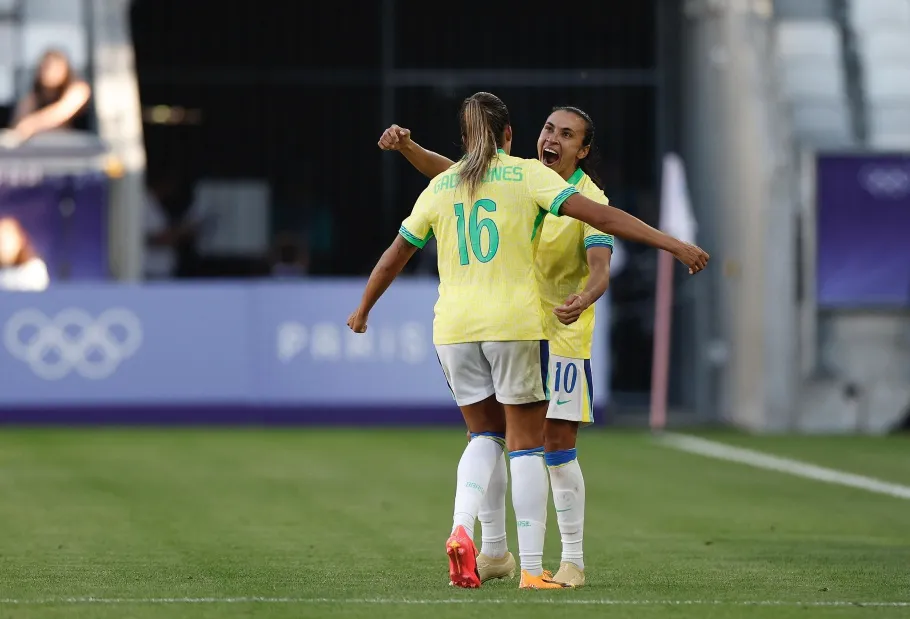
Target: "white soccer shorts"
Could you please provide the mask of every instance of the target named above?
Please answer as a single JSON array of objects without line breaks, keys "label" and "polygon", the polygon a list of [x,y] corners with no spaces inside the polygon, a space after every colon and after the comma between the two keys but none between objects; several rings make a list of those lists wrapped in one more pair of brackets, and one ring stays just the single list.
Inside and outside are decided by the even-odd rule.
[{"label": "white soccer shorts", "polygon": [[547,385],[549,400],[547,418],[577,422],[585,425],[593,423],[593,390],[590,360],[564,357],[556,355],[550,355],[547,377]]},{"label": "white soccer shorts", "polygon": [[513,405],[531,403],[546,400],[546,375],[548,352],[548,341],[527,340],[529,341],[476,342],[440,345],[436,346],[437,354],[450,389],[459,407],[474,404],[494,395],[499,403]]}]

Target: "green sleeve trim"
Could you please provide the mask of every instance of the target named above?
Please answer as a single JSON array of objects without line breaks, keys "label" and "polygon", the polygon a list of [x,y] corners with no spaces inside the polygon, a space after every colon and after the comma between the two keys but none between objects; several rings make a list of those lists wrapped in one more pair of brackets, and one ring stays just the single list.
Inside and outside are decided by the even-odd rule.
[{"label": "green sleeve trim", "polygon": [[613,235],[591,235],[584,238],[584,245],[586,250],[595,247],[603,247],[614,248],[615,239]]},{"label": "green sleeve trim", "polygon": [[549,208],[549,212],[555,216],[560,216],[560,208],[565,201],[567,199],[571,196],[578,193],[577,189],[573,186],[569,186],[561,191],[552,202]]},{"label": "green sleeve trim", "polygon": [[533,241],[536,237],[545,218],[547,213],[548,212],[543,209],[542,208],[538,210],[538,213],[534,223],[531,240]]},{"label": "green sleeve trim", "polygon": [[399,230],[399,234],[410,243],[420,249],[423,249],[426,244],[433,236],[433,230],[431,229],[423,239],[413,234],[402,225]]}]

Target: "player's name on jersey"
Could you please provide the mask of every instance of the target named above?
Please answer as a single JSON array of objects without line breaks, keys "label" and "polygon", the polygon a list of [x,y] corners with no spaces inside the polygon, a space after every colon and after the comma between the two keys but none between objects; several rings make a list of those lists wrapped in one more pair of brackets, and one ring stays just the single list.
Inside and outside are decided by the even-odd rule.
[{"label": "player's name on jersey", "polygon": [[[498,181],[515,182],[519,182],[523,180],[523,171],[521,166],[498,166],[488,170],[483,182],[494,182]],[[458,173],[450,173],[439,179],[434,186],[434,194],[439,193],[441,191],[454,189],[457,185],[458,181]]]},{"label": "player's name on jersey", "polygon": [[324,361],[404,362],[410,364],[421,364],[429,358],[433,350],[432,339],[427,326],[417,322],[408,322],[392,327],[371,324],[366,334],[355,334],[347,329],[332,323],[318,323],[308,326],[298,322],[284,322],[277,327],[276,342],[276,356],[284,363],[290,363],[301,357]]}]

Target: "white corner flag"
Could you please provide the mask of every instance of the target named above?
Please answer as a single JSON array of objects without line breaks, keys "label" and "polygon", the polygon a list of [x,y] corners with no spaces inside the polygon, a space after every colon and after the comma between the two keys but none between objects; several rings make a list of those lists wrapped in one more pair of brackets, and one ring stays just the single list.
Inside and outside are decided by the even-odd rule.
[{"label": "white corner flag", "polygon": [[[662,431],[666,424],[673,294],[673,279],[674,257],[666,252],[660,252],[658,258],[655,304],[655,317],[652,368],[650,423],[651,430]],[[667,234],[688,243],[694,243],[697,230],[697,224],[692,212],[684,168],[681,158],[673,152],[664,156],[663,165],[659,228]]]},{"label": "white corner flag", "polygon": [[695,238],[697,231],[697,224],[693,216],[683,163],[680,157],[674,153],[670,153],[664,156],[662,182],[661,205],[659,226],[660,230],[687,243],[695,243]]}]

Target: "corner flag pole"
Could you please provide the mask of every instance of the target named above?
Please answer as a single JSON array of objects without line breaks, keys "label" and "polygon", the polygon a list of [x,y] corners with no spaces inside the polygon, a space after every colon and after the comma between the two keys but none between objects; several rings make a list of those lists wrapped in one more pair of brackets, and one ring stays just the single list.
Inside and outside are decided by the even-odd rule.
[{"label": "corner flag pole", "polygon": [[[670,253],[661,251],[658,255],[655,309],[651,396],[649,423],[652,431],[661,431],[666,427],[673,299],[674,258]],[[662,185],[659,228],[666,233],[688,243],[694,243],[697,225],[692,214],[683,164],[678,155],[671,153],[664,156],[663,164]]]}]

